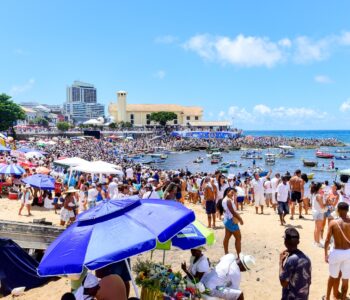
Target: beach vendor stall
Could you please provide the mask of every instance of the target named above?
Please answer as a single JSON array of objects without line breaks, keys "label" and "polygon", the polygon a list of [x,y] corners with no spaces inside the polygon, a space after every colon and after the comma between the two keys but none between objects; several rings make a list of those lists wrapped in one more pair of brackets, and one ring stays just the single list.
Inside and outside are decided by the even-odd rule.
[{"label": "beach vendor stall", "polygon": [[[159,200],[138,200],[124,199],[104,201],[99,205],[79,215],[76,222],[66,229],[48,248],[38,268],[38,275],[43,276],[57,276],[77,274],[81,274],[85,268],[92,271],[103,267],[115,262],[121,261],[141,253],[155,249],[157,242],[165,243],[196,218],[194,213],[179,203],[175,202]],[[136,285],[131,276],[136,296],[140,297]],[[131,275],[129,266],[128,270]]]}]

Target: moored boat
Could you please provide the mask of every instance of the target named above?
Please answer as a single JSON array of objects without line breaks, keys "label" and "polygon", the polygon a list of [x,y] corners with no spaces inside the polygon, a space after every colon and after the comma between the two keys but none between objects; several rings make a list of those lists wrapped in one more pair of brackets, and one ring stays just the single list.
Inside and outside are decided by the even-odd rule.
[{"label": "moored boat", "polygon": [[204,159],[203,161],[203,158],[199,157],[197,158],[192,162],[195,163],[203,163]]},{"label": "moored boat", "polygon": [[265,156],[265,164],[270,165],[274,165],[276,161],[275,156],[275,154],[271,153],[266,153]]},{"label": "moored boat", "polygon": [[312,171],[321,172],[336,172],[337,170],[336,168],[324,167],[321,167],[317,168],[313,168]]},{"label": "moored boat", "polygon": [[320,150],[317,150],[316,153],[316,157],[326,159],[330,159],[334,158],[334,155],[330,153],[324,152]]},{"label": "moored boat", "polygon": [[303,165],[307,167],[316,167],[318,164],[318,162],[316,161],[307,160],[303,159]]},{"label": "moored boat", "polygon": [[335,156],[335,159],[338,160],[350,160],[350,157],[345,155],[341,155],[343,156]]},{"label": "moored boat", "polygon": [[281,145],[278,147],[282,150],[281,151],[278,155],[279,158],[293,158],[295,157],[295,153],[290,150],[294,149],[293,147],[286,145]]}]

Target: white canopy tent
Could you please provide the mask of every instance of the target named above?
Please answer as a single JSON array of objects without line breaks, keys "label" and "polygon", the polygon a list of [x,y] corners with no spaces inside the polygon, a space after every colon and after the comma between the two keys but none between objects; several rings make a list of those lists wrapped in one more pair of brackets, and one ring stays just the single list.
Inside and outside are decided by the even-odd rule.
[{"label": "white canopy tent", "polygon": [[81,164],[77,166],[73,167],[70,168],[70,171],[77,171],[85,173],[96,174],[104,174],[108,175],[112,174],[119,175],[123,176],[124,174],[122,171],[104,164],[100,162],[86,162],[88,163]]},{"label": "white canopy tent", "polygon": [[118,170],[122,170],[122,167],[121,166],[106,162],[99,160],[100,161],[95,161],[92,163],[96,163],[94,164],[104,166],[106,167],[113,168]]},{"label": "white canopy tent", "polygon": [[116,168],[110,166],[110,165],[114,166],[116,165],[111,164],[101,161],[96,161],[94,162],[87,162],[70,168],[70,173],[68,182],[70,182],[72,175],[73,172],[81,172],[90,174],[95,175],[99,175],[100,180],[102,180],[102,175],[110,175],[112,174],[117,175],[123,177],[124,175],[123,171],[119,170]]},{"label": "white canopy tent", "polygon": [[84,159],[77,157],[70,157],[72,158],[67,158],[59,160],[55,160],[54,163],[55,164],[64,166],[69,167],[74,167],[83,164],[88,163],[88,161]]}]

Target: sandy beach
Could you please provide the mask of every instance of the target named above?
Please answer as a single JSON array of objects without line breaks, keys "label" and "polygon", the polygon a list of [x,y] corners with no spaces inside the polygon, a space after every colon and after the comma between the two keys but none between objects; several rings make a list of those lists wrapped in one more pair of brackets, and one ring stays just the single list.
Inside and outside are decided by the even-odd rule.
[{"label": "sandy beach", "polygon": [[[280,299],[281,295],[281,289],[278,277],[278,265],[279,253],[284,249],[282,236],[285,228],[279,225],[278,216],[270,209],[265,208],[265,215],[256,215],[253,207],[245,207],[243,214],[244,225],[241,226],[242,236],[242,249],[243,253],[255,255],[257,264],[256,269],[248,273],[243,273],[241,287],[245,295],[245,299]],[[320,299],[325,293],[326,284],[328,276],[328,270],[323,258],[323,249],[314,246],[312,240],[314,223],[310,214],[303,220],[299,220],[290,221],[287,216],[287,226],[294,226],[299,230],[301,237],[300,249],[306,253],[311,259],[312,263],[312,283],[309,299]],[[13,220],[25,222],[30,222],[34,218],[41,218],[45,217],[57,225],[59,221],[59,215],[55,215],[54,212],[36,208],[33,209],[34,217],[18,216],[19,202],[5,199],[0,199],[0,219]],[[27,292],[18,299],[29,300],[50,299],[54,300],[59,299],[62,294],[70,289],[70,287],[68,279],[61,279],[44,286]],[[224,235],[224,230],[221,222],[216,223],[220,228],[215,230],[216,240],[216,245],[207,248],[206,254],[211,262],[216,262],[223,254],[223,250],[222,243]],[[181,262],[189,260],[190,255],[189,251],[172,250],[166,253],[166,263],[172,265],[173,269],[180,270],[180,266]],[[200,205],[187,204],[187,206],[195,211],[198,220],[206,225],[206,216],[204,211]],[[154,260],[162,261],[162,251],[155,251],[154,256]],[[150,259],[150,253],[146,253],[140,257],[146,259]],[[232,239],[230,246],[230,250],[234,252],[234,243]],[[11,299],[10,295],[3,299]]]}]

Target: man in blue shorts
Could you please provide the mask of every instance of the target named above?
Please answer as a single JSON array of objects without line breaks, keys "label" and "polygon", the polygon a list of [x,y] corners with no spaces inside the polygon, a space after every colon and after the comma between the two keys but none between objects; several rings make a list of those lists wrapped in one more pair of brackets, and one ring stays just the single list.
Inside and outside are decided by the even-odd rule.
[{"label": "man in blue shorts", "polygon": [[215,223],[216,219],[215,213],[216,215],[216,204],[217,192],[217,188],[213,181],[209,178],[211,177],[206,177],[203,190],[204,194],[205,203],[206,213],[208,217],[208,228],[216,228]]},{"label": "man in blue shorts", "polygon": [[290,197],[290,188],[287,179],[287,177],[283,176],[282,178],[282,182],[277,186],[276,197],[278,205],[278,213],[280,218],[281,226],[282,226],[287,223],[285,221],[285,217],[289,212],[288,201]]}]

